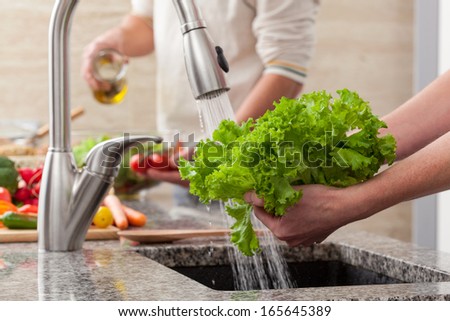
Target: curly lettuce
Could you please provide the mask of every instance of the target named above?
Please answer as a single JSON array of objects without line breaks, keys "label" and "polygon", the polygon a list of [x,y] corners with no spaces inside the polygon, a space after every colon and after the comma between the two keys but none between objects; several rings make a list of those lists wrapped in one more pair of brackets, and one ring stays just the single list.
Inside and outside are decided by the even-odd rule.
[{"label": "curly lettuce", "polygon": [[232,228],[231,240],[246,255],[252,255],[259,251],[259,243],[251,222],[251,206],[245,203],[243,197],[246,192],[254,190],[259,197],[264,199],[264,207],[266,211],[277,216],[283,216],[289,207],[299,201],[302,192],[293,188],[294,185],[315,184],[344,187],[365,181],[375,175],[384,163],[392,164],[395,159],[396,142],[392,135],[379,136],[379,130],[388,126],[372,113],[370,106],[357,93],[344,89],[337,91],[340,97],[336,98],[324,91],[314,92],[302,95],[299,99],[282,98],[278,103],[274,103],[275,109],[267,112],[257,120],[250,119],[241,125],[229,120],[222,121],[210,139],[201,141],[197,146],[193,161],[181,160],[179,166],[182,179],[190,180],[190,192],[199,197],[204,204],[214,200],[227,201],[226,212],[236,220]]}]

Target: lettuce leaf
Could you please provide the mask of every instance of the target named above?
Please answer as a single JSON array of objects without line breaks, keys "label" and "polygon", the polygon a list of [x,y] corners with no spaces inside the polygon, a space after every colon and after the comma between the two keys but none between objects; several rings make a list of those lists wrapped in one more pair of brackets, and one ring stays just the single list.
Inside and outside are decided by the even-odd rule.
[{"label": "lettuce leaf", "polygon": [[259,245],[251,223],[251,207],[245,204],[243,197],[246,192],[253,190],[265,201],[264,209],[277,216],[283,216],[289,207],[298,202],[301,197],[301,190],[294,190],[293,185],[321,184],[339,187],[344,187],[365,181],[375,175],[384,163],[392,164],[395,159],[396,142],[392,135],[378,136],[380,128],[386,128],[386,124],[373,114],[368,103],[355,92],[344,89],[337,91],[339,98],[333,98],[331,94],[321,91],[304,94],[298,99],[282,98],[278,103],[274,103],[275,109],[267,112],[256,121],[251,119],[241,125],[229,120],[222,121],[210,139],[202,141],[197,146],[193,161],[181,160],[179,166],[182,179],[190,180],[190,192],[199,197],[202,202],[207,203],[213,200],[230,201],[226,209],[228,214],[237,221],[233,226],[232,241],[247,256],[259,251]]}]

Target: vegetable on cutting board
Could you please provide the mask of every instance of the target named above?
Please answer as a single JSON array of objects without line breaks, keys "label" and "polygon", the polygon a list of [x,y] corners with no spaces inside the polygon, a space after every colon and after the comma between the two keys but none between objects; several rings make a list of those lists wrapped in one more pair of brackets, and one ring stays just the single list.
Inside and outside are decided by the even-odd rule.
[{"label": "vegetable on cutting board", "polygon": [[0,186],[1,186],[7,189],[10,193],[12,196],[14,194],[17,188],[17,179],[19,175],[15,167],[15,163],[13,161],[6,157],[0,156]]},{"label": "vegetable on cutting board", "polygon": [[129,207],[122,205],[122,207],[125,213],[127,219],[130,225],[138,227],[141,227],[145,225],[147,221],[147,218],[145,214]]},{"label": "vegetable on cutting board", "polygon": [[113,194],[110,194],[105,197],[103,202],[106,207],[108,207],[111,212],[113,216],[115,225],[120,229],[123,230],[127,228],[128,228],[128,221],[124,210],[122,206],[121,202],[117,196]]},{"label": "vegetable on cutting board", "polygon": [[99,228],[106,228],[110,226],[114,223],[114,219],[111,211],[108,207],[104,206],[100,206],[98,210],[94,216],[93,221],[92,221],[95,226]]},{"label": "vegetable on cutting board", "polygon": [[244,199],[245,192],[254,190],[258,196],[264,200],[264,209],[276,216],[283,216],[288,208],[298,202],[302,196],[302,191],[293,187],[297,185],[318,184],[340,187],[345,187],[365,181],[375,175],[383,163],[392,164],[395,159],[396,141],[392,135],[378,136],[380,129],[388,126],[372,113],[369,104],[356,93],[345,89],[337,91],[340,97],[334,98],[325,91],[307,93],[296,99],[282,98],[273,110],[268,111],[256,121],[250,119],[241,125],[229,120],[223,120],[210,139],[202,141],[197,145],[193,163],[181,158],[179,164],[180,173],[182,178],[190,181],[190,192],[199,197],[202,202],[207,203],[214,200],[230,201],[225,211],[236,220],[233,226],[231,240],[244,254],[249,256],[259,251],[259,242],[251,224],[252,208]]},{"label": "vegetable on cutting board", "polygon": [[8,189],[4,187],[0,187],[0,200],[5,200],[3,201],[11,202],[12,200],[11,195]]},{"label": "vegetable on cutting board", "polygon": [[26,204],[17,209],[17,212],[24,214],[38,214],[38,206],[30,204]]},{"label": "vegetable on cutting board", "polygon": [[[0,215],[1,215],[9,211],[16,211],[18,210],[16,206],[12,203],[9,201],[4,200],[0,200]],[[4,225],[0,220],[0,227],[3,227]]]},{"label": "vegetable on cutting board", "polygon": [[12,203],[7,201],[1,200],[0,201],[0,215],[6,212],[11,211],[16,211],[18,210],[16,206]]},{"label": "vegetable on cutting board", "polygon": [[10,212],[5,212],[1,217],[0,215],[0,220],[4,225],[5,226],[10,229],[37,229],[37,217],[36,215],[17,213],[18,212],[8,211]]}]

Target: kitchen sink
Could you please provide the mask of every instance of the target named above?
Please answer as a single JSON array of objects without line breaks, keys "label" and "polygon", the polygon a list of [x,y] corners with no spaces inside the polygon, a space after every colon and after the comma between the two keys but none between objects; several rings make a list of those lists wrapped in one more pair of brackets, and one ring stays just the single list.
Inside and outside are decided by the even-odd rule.
[{"label": "kitchen sink", "polygon": [[[325,243],[306,247],[289,248],[284,246],[280,246],[282,254],[286,261],[293,288],[305,288],[339,286],[370,285],[448,281],[450,277],[448,274],[413,263],[357,248],[334,243]],[[137,252],[187,277],[212,289],[222,291],[238,291],[234,278],[233,269],[228,253],[231,249],[231,245],[210,243],[202,245],[175,245],[140,247]],[[255,288],[245,290],[259,290]],[[269,285],[268,290],[274,287]]]},{"label": "kitchen sink", "polygon": [[[292,262],[288,263],[288,272],[295,288],[335,286],[358,285],[381,284],[388,284],[403,283],[403,281],[375,272],[338,261],[313,261],[309,262]],[[220,265],[216,266],[177,267],[172,267],[172,269],[206,286],[215,290],[232,291],[236,290],[235,282],[231,265]],[[269,289],[273,289],[273,285],[269,285]]]}]

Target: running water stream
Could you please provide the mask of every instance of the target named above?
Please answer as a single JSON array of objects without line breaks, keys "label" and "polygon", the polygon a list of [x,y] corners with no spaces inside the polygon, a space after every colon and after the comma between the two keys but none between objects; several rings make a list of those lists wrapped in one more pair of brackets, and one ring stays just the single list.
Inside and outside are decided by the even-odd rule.
[{"label": "running water stream", "polygon": [[[253,221],[253,226],[264,231],[263,235],[260,240],[261,244],[262,252],[251,257],[246,257],[233,245],[228,253],[233,272],[235,290],[277,289],[290,288],[295,287],[290,277],[286,261],[281,254],[280,247],[274,238],[272,233],[266,228],[252,215]],[[225,119],[235,120],[233,110],[228,95],[225,90],[207,95],[196,102],[199,110],[200,121],[206,137],[211,137],[213,132],[218,126],[221,121]],[[234,223],[231,218],[227,215],[223,204],[221,202],[220,209],[229,228]]]}]

